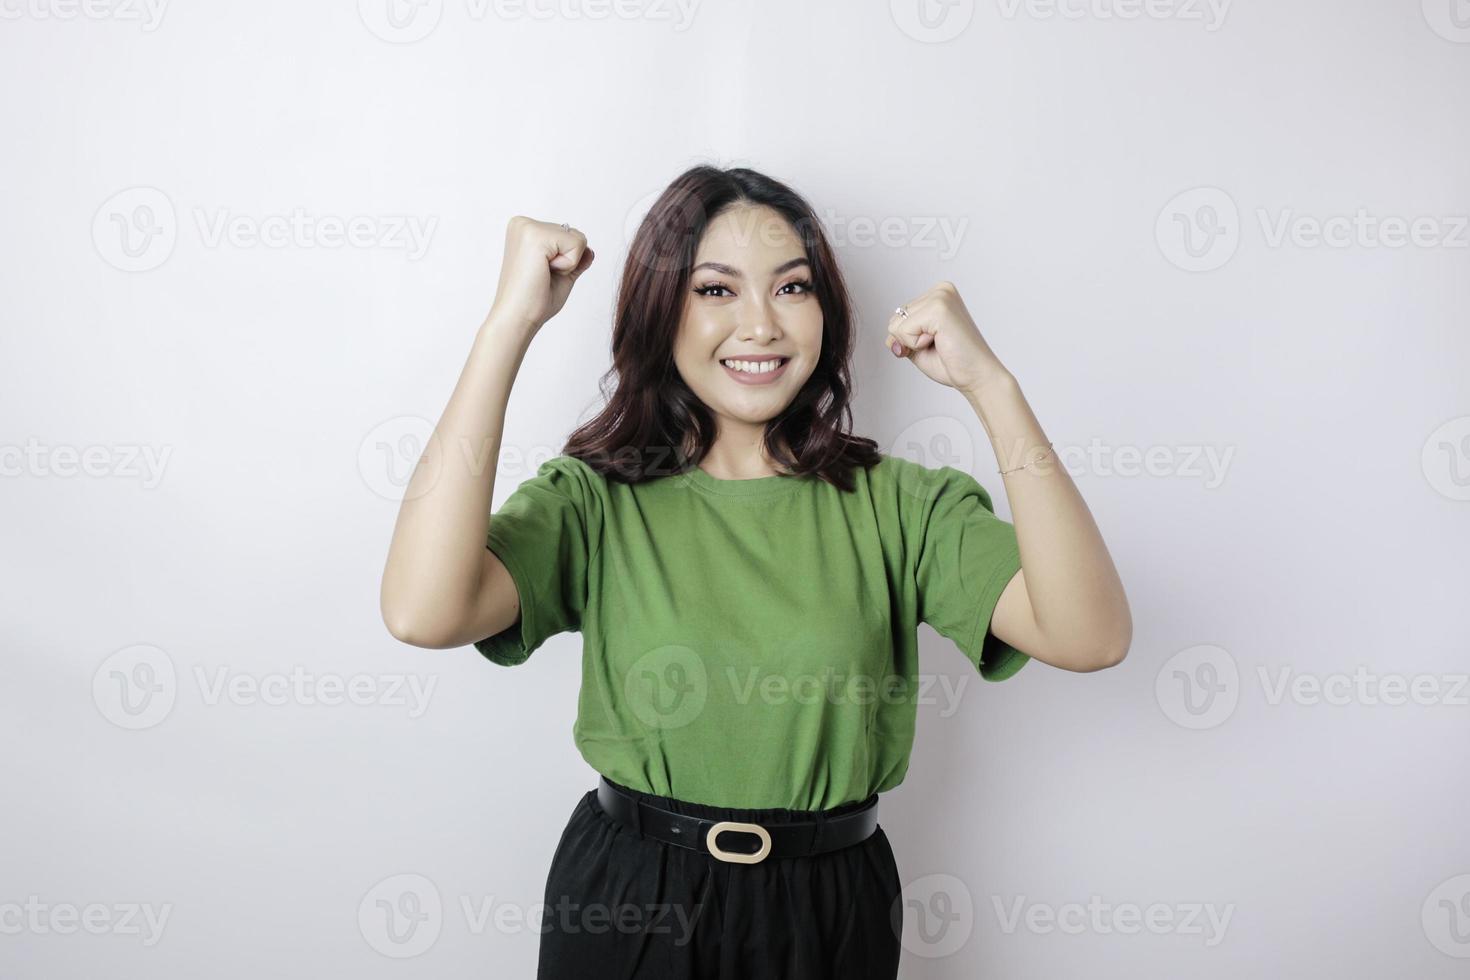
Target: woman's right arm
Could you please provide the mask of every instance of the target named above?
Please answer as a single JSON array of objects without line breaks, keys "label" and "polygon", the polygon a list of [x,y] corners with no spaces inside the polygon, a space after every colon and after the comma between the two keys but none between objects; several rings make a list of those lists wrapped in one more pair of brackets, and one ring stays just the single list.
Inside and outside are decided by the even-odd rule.
[{"label": "woman's right arm", "polygon": [[381,585],[380,606],[384,622],[392,636],[411,645],[434,649],[462,646],[506,629],[518,620],[520,604],[513,580],[499,559],[485,545],[506,407],[522,359],[538,329],[562,308],[575,280],[591,263],[595,254],[578,230],[517,216],[507,226],[505,252],[495,302],[477,334],[461,375],[405,490],[391,540]]}]

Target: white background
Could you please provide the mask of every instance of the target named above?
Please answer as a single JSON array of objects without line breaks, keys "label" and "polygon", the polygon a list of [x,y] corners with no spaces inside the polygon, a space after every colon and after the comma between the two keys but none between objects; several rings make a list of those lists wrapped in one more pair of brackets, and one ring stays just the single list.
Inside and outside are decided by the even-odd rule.
[{"label": "white background", "polygon": [[[964,466],[1009,510],[984,431],[963,400],[881,350],[888,311],[942,278],[954,281],[1072,471],[1120,567],[1137,623],[1129,659],[1105,673],[1072,674],[1034,663],[1005,684],[985,685],[952,644],[923,627],[926,669],[967,684],[958,703],[924,706],[909,778],[881,801],[912,914],[959,910],[936,942],[907,930],[904,977],[1461,977],[1470,952],[1465,603],[1470,587],[1469,183],[1470,7],[1445,0],[1029,3],[742,3],[501,6],[434,0],[390,20],[384,3],[180,2],[158,7],[2,0],[0,444],[4,473],[0,975],[11,978],[532,976],[538,947],[530,916],[566,817],[594,778],[571,744],[580,637],[562,634],[513,671],[465,649],[431,652],[396,643],[379,622],[378,585],[397,502],[425,425],[438,417],[492,296],[506,218],[520,212],[585,229],[600,259],[526,357],[508,417],[497,504],[594,409],[626,233],[656,191],[691,163],[746,164],[793,183],[828,221],[858,302],[857,430],[914,459]],[[308,681],[272,704],[249,687],[301,670]],[[409,911],[425,913],[415,932],[388,933],[380,900]],[[366,685],[364,703],[320,704],[333,683]],[[314,223],[293,239],[260,241],[293,212]],[[1128,910],[1153,907],[1157,931],[1129,926]],[[356,218],[359,240],[335,241],[331,224]]]}]

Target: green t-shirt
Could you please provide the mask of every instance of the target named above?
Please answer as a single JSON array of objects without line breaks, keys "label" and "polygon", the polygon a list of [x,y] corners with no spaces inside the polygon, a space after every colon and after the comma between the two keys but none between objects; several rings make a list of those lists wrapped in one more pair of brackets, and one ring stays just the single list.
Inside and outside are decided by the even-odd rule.
[{"label": "green t-shirt", "polygon": [[896,787],[907,771],[919,698],[934,699],[933,677],[920,686],[917,626],[923,621],[957,644],[986,680],[1004,680],[1029,659],[988,632],[992,609],[1020,565],[1014,526],[994,514],[988,492],[967,472],[886,456],[870,469],[854,469],[855,489],[846,493],[816,477],[719,480],[698,467],[633,486],[606,479],[578,458],[562,455],[547,461],[512,493],[490,520],[486,544],[505,564],[520,593],[520,622],[473,645],[489,660],[507,666],[522,663],[551,636],[569,630],[583,634],[582,676],[573,740],[592,769],[637,790],[715,806],[822,810]]}]

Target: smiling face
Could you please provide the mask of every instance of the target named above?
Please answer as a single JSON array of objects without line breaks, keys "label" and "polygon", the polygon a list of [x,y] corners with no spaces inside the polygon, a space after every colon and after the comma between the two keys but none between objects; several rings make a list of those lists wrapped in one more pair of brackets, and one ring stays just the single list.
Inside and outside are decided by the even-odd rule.
[{"label": "smiling face", "polygon": [[687,297],[675,344],[674,362],[685,383],[718,419],[720,441],[729,438],[741,446],[758,446],[765,424],[788,406],[815,369],[822,348],[823,308],[811,286],[811,271],[801,238],[780,213],[767,207],[741,203],[726,210],[711,220],[696,250]]}]

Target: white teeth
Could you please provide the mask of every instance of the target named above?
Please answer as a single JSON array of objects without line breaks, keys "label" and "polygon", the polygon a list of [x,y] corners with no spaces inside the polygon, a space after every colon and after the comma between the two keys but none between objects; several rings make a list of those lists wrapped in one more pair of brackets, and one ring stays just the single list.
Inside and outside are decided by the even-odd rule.
[{"label": "white teeth", "polygon": [[781,366],[785,359],[759,362],[736,360],[723,360],[721,363],[733,369],[744,373],[761,374],[775,370]]}]

